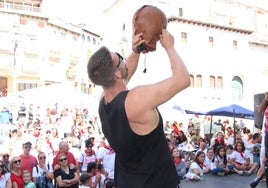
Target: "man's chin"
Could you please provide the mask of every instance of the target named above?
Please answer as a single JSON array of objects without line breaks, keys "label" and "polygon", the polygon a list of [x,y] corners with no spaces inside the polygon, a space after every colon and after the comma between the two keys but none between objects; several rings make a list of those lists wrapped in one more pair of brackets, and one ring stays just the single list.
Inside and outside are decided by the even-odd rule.
[{"label": "man's chin", "polygon": [[141,52],[143,53],[147,53],[156,51],[156,48],[154,47],[148,47],[148,46]]}]

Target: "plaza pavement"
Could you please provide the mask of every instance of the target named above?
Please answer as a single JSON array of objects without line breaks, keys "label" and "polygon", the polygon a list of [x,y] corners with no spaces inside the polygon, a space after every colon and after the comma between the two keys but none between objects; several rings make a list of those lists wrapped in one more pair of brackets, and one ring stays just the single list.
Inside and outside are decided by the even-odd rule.
[{"label": "plaza pavement", "polygon": [[[256,174],[254,174],[250,176],[242,176],[235,174],[233,174],[221,177],[210,174],[206,174],[204,177],[204,180],[197,182],[188,181],[184,180],[181,181],[181,188],[250,188],[250,184],[254,179],[256,176]],[[265,181],[261,181],[256,188],[266,188],[266,183]]]}]

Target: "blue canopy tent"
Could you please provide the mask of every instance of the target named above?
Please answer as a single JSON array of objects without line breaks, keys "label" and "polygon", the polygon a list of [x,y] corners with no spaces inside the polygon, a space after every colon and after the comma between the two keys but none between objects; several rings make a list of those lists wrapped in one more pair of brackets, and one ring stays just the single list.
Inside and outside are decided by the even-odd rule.
[{"label": "blue canopy tent", "polygon": [[[235,118],[252,119],[254,119],[254,112],[250,110],[236,104],[231,104],[233,105],[221,107],[207,112],[206,115],[216,116],[220,116],[233,117],[233,128],[235,131]],[[212,123],[211,121],[210,132],[212,128]]]},{"label": "blue canopy tent", "polygon": [[[233,117],[233,128],[235,125],[235,118],[252,119],[253,121],[254,117],[254,112],[250,110],[236,104],[232,104],[232,105],[216,108],[212,110],[206,111],[205,110],[201,111],[188,109],[184,109],[184,110],[186,114],[205,115],[216,116],[220,116]],[[212,119],[211,117],[210,128],[210,134],[211,136],[212,126]],[[173,109],[181,109],[181,107],[175,105],[174,104]]]},{"label": "blue canopy tent", "polygon": [[236,104],[231,104],[233,105],[221,107],[207,112],[206,115],[210,115],[223,116],[236,118],[253,119],[254,119],[254,112],[250,110]]}]

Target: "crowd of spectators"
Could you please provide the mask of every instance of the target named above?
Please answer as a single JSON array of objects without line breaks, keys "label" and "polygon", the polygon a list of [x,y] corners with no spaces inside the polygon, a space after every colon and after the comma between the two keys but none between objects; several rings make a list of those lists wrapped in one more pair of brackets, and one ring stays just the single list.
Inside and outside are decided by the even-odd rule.
[{"label": "crowd of spectators", "polygon": [[[2,106],[0,129],[1,140],[0,147],[0,163],[3,163],[2,173],[6,172],[10,174],[5,176],[8,181],[0,183],[0,187],[7,184],[7,187],[32,187],[32,185],[43,187],[50,187],[55,180],[59,186],[78,187],[80,182],[79,175],[89,172],[88,165],[91,161],[98,165],[93,169],[90,176],[85,176],[83,182],[87,182],[92,187],[104,187],[104,180],[106,184],[112,184],[114,158],[115,154],[103,137],[97,116],[89,112],[88,108],[84,108],[60,106],[56,104],[45,109],[41,106],[32,104],[28,106],[23,103],[15,111]],[[105,167],[103,176],[99,172],[94,170],[101,166]],[[40,179],[42,174],[46,174],[44,180]],[[65,174],[73,174],[70,176]],[[90,177],[86,180],[85,177]],[[101,181],[103,185],[99,184]]]},{"label": "crowd of spectators", "polygon": [[[105,139],[102,133],[98,117],[90,113],[88,108],[67,107],[56,104],[45,109],[38,105],[31,104],[27,107],[23,102],[16,111],[3,107],[1,112],[2,116],[0,127],[1,127],[0,162],[4,165],[7,172],[12,171],[11,166],[15,174],[21,171],[22,175],[25,179],[18,183],[22,185],[29,185],[33,184],[28,180],[29,172],[32,177],[31,179],[35,185],[43,183],[38,178],[43,171],[42,169],[46,169],[47,180],[57,179],[63,186],[69,183],[70,178],[73,187],[79,186],[79,181],[81,187],[89,184],[98,187],[105,187],[104,179],[112,185],[113,173],[114,153]],[[241,119],[239,125],[236,121],[234,126],[229,124],[228,120],[223,121],[219,120],[213,124],[212,129],[209,128],[211,121],[209,117],[202,119],[195,115],[186,126],[182,123],[172,122],[166,122],[164,128],[172,157],[178,173],[179,178],[188,180],[197,181],[204,179],[204,174],[211,173],[218,176],[222,176],[234,173],[241,175],[250,175],[256,172],[259,165],[259,151],[261,140],[261,132],[253,134],[245,125]],[[24,170],[23,163],[20,167],[18,160],[24,161],[23,156],[26,149],[36,159],[36,162],[32,162],[33,166],[38,166],[39,172],[33,167]],[[66,177],[57,170],[55,174],[55,167],[72,171],[73,177]],[[9,184],[15,181],[13,176],[10,183],[9,181],[5,182]],[[88,171],[91,175],[82,175]],[[73,157],[70,157],[68,153],[72,153]],[[66,178],[67,180],[62,182],[62,178]],[[69,163],[70,169],[67,168]],[[73,171],[74,167],[77,171]]]},{"label": "crowd of spectators", "polygon": [[198,119],[198,116],[195,116],[195,123],[191,120],[189,121],[189,125],[185,126],[181,123],[174,122],[172,123],[166,122],[164,130],[166,132],[170,150],[179,176],[182,180],[185,179],[191,181],[199,181],[204,179],[204,175],[210,173],[217,176],[223,176],[235,173],[244,176],[250,176],[257,172],[260,162],[260,149],[262,137],[261,130],[252,134],[250,129],[246,127],[242,119],[241,119],[239,123],[235,120],[234,125],[230,125],[228,120],[225,121],[219,120],[213,124],[213,129],[208,133],[204,132],[205,128],[204,127],[209,123],[203,120],[208,120],[207,117]]}]

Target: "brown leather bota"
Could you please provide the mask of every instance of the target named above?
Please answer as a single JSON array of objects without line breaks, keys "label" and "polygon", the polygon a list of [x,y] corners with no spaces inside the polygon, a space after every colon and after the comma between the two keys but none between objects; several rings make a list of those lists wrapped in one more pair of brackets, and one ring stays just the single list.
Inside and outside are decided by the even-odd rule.
[{"label": "brown leather bota", "polygon": [[164,13],[158,8],[154,6],[148,5],[144,5],[136,11],[133,17],[132,23],[133,25],[134,34],[143,33],[143,39],[145,40],[144,44],[140,45],[137,49],[133,49],[137,52],[147,53],[147,52],[156,50],[156,44],[158,40],[159,42],[159,36],[162,32],[162,28],[166,29],[167,23],[167,19]]}]

